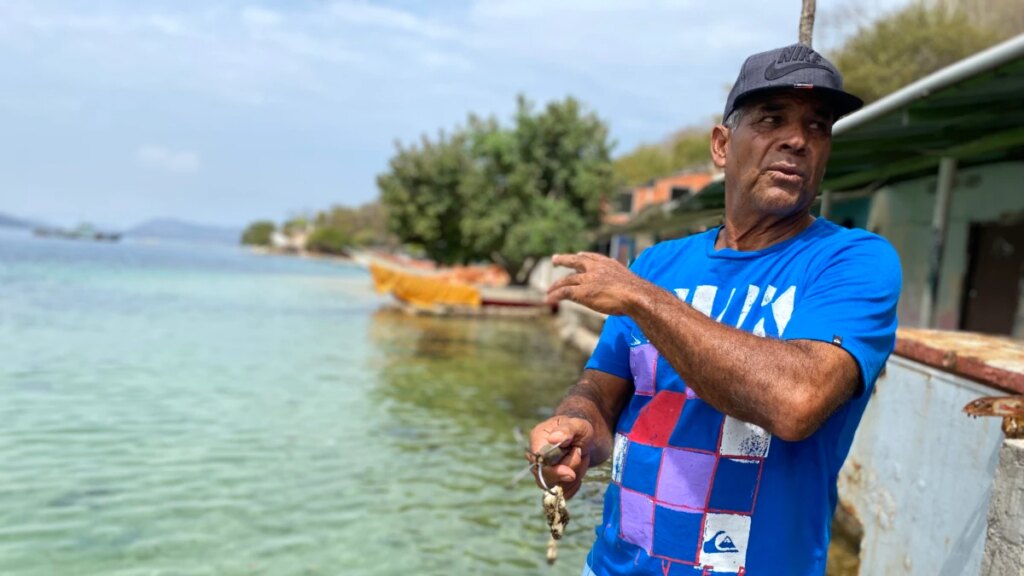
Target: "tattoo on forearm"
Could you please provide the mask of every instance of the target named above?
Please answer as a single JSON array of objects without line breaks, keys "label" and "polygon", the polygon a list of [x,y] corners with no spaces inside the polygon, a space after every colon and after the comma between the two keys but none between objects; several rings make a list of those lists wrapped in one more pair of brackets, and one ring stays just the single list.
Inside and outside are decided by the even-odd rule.
[{"label": "tattoo on forearm", "polygon": [[565,416],[573,418],[577,418],[585,420],[590,421],[592,420],[592,416],[586,412],[580,409],[572,407],[567,407],[558,411],[558,415]]},{"label": "tattoo on forearm", "polygon": [[610,428],[618,416],[613,415],[599,385],[587,379],[582,379],[571,387],[560,404],[557,413],[563,415],[584,419],[595,425],[600,424],[594,421],[595,412],[585,409],[588,404],[594,407],[596,413],[602,420],[601,424]]}]

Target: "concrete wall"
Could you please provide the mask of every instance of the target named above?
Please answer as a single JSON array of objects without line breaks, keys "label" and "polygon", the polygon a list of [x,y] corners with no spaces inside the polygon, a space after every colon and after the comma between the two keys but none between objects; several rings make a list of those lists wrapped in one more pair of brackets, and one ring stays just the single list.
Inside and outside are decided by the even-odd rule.
[{"label": "concrete wall", "polygon": [[[996,221],[1002,216],[1024,211],[1024,162],[1008,162],[959,171],[952,197],[936,313],[937,328],[954,330],[959,328],[965,276],[967,271],[969,229],[972,222]],[[888,238],[898,250],[903,264],[904,284],[899,307],[900,325],[920,327],[920,303],[927,281],[927,268],[932,243],[930,230],[934,204],[936,176],[899,184],[879,190],[872,205],[867,228]]]},{"label": "concrete wall", "polygon": [[1003,438],[998,418],[970,419],[961,412],[964,405],[980,396],[1002,394],[994,389],[901,357],[891,356],[884,375],[880,377],[838,481],[841,507],[857,518],[863,528],[860,575],[921,574],[940,576],[973,576],[979,573],[984,547],[992,480]]},{"label": "concrete wall", "polygon": [[999,466],[996,474],[992,497],[985,554],[981,572],[982,576],[1020,576],[1024,575],[1024,502],[1024,440],[1006,440],[1001,449]]}]

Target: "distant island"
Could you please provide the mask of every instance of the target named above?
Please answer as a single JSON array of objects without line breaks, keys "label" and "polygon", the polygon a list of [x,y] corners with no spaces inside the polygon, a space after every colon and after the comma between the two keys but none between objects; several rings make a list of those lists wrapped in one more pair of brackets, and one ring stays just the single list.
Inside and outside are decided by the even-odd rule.
[{"label": "distant island", "polygon": [[242,228],[208,225],[170,218],[161,218],[151,219],[123,231],[100,230],[90,224],[81,224],[75,227],[67,228],[45,224],[0,212],[0,228],[8,228],[33,231],[37,236],[62,237],[74,239],[92,239],[108,241],[115,241],[122,238],[140,241],[166,241],[199,244],[238,245],[242,234]]},{"label": "distant island", "polygon": [[184,242],[208,244],[224,244],[237,245],[242,232],[240,229],[199,224],[175,219],[162,218],[150,220],[124,231],[124,237],[139,240],[150,240]]},{"label": "distant island", "polygon": [[103,232],[88,224],[82,224],[72,229],[48,227],[37,227],[33,229],[33,235],[40,237],[52,237],[76,240],[85,240],[107,242],[116,242],[120,240],[121,234],[113,232]]},{"label": "distant island", "polygon": [[35,228],[39,226],[39,224],[34,222],[14,217],[0,212],[0,227],[21,228],[19,229]]}]

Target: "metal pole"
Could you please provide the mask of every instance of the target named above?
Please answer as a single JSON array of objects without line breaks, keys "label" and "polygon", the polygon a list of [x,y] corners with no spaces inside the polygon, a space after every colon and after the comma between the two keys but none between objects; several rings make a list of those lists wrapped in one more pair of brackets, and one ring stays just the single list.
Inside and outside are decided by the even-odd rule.
[{"label": "metal pole", "polygon": [[921,302],[920,321],[920,326],[926,328],[935,328],[935,312],[939,289],[944,246],[948,223],[950,201],[957,169],[957,162],[955,158],[944,157],[940,161],[936,194],[931,231],[931,247],[929,256],[927,281]]},{"label": "metal pole", "polygon": [[832,190],[826,189],[821,192],[819,216],[827,220],[830,216],[832,204]]}]

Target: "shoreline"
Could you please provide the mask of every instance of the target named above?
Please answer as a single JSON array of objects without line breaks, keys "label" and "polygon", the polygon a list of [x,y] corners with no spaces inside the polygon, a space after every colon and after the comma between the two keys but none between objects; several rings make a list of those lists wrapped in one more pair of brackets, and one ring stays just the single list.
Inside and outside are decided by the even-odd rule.
[{"label": "shoreline", "polygon": [[354,264],[359,264],[358,260],[351,257],[324,253],[305,251],[298,252],[293,250],[288,250],[257,246],[243,246],[252,254],[264,256],[284,256],[310,260],[317,260],[341,263]]}]

